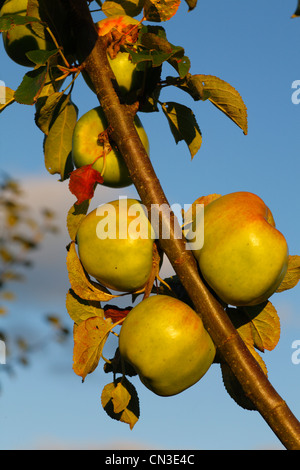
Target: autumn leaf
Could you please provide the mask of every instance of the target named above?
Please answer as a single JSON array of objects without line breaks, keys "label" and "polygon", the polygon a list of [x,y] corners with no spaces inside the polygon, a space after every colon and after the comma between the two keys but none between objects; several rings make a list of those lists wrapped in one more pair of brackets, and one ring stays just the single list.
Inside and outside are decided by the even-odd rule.
[{"label": "autumn leaf", "polygon": [[109,305],[104,306],[104,314],[105,318],[110,318],[115,324],[116,322],[121,323],[123,319],[124,321],[128,314],[132,309],[132,307],[122,308],[121,308],[117,306],[111,305],[107,304]]},{"label": "autumn leaf", "polygon": [[263,304],[251,307],[243,307],[251,323],[251,328],[253,337],[254,345],[259,351],[264,352],[264,350],[272,351],[276,346],[280,338],[280,321],[276,309],[269,300]]},{"label": "autumn leaf", "polygon": [[138,395],[134,386],[125,377],[121,377],[114,382],[106,385],[103,389],[101,396],[101,404],[108,415],[112,418],[125,423],[129,424],[131,431],[138,420],[140,412]]},{"label": "autumn leaf", "polygon": [[7,107],[13,103],[15,102],[14,94],[15,92],[11,89],[2,85],[0,85],[0,113]]},{"label": "autumn leaf", "polygon": [[145,0],[144,7],[144,16],[147,21],[155,22],[159,22],[166,21],[172,18],[176,13],[178,9],[180,4],[180,0]]},{"label": "autumn leaf", "polygon": [[86,215],[89,207],[90,202],[91,201],[87,200],[79,204],[73,204],[73,206],[69,209],[67,217],[67,227],[69,235],[71,240],[75,240],[78,228],[81,222]]},{"label": "autumn leaf", "polygon": [[104,320],[104,311],[101,307],[100,301],[95,301],[85,300],[78,297],[72,289],[69,289],[66,298],[66,308],[71,319],[78,325],[83,321],[89,318],[98,316]]},{"label": "autumn leaf", "polygon": [[278,288],[277,288],[276,292],[279,293],[292,288],[296,286],[300,278],[300,256],[289,256],[288,263],[288,267],[287,272],[283,280]]},{"label": "autumn leaf", "polygon": [[270,301],[267,301],[263,303],[255,306],[249,306],[234,308],[228,308],[227,312],[230,317],[233,324],[248,347],[254,347],[263,353],[266,350],[270,351],[274,349],[278,343],[280,336],[280,320],[276,310]]},{"label": "autumn leaf", "polygon": [[111,319],[104,319],[98,316],[89,318],[83,321],[78,325],[74,324],[74,334],[73,363],[73,369],[76,374],[82,377],[83,382],[85,380],[86,376],[94,371],[98,364],[106,341],[109,333],[113,325]]},{"label": "autumn leaf", "polygon": [[72,171],[71,176],[70,174],[69,188],[72,194],[76,196],[77,200],[75,204],[81,204],[85,201],[90,199],[93,197],[96,184],[98,183],[103,184],[103,178],[99,172],[93,168],[93,164],[89,164],[77,169]]}]

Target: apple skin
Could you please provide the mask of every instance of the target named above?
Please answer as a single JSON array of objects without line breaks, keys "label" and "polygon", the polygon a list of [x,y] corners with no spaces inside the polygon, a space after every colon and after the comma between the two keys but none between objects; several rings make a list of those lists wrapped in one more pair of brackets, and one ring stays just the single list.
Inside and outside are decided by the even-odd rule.
[{"label": "apple skin", "polygon": [[129,312],[122,325],[119,337],[119,348],[121,356],[135,369],[144,385],[158,396],[171,396],[180,393],[193,385],[203,377],[213,362],[216,350],[211,338],[205,329],[201,319],[192,308],[180,300],[166,295],[154,295],[143,300]]},{"label": "apple skin", "polygon": [[[120,292],[134,292],[143,288],[148,280],[152,270],[153,246],[155,234],[140,202],[134,199],[120,199],[103,205],[89,213],[80,224],[76,236],[79,258],[83,266],[89,275],[93,277],[106,287]],[[127,231],[132,229],[131,221],[134,225],[134,220],[140,220],[145,237],[135,238]],[[106,226],[105,230],[109,232],[107,238],[100,239],[97,233],[101,223]],[[109,222],[106,210],[115,210],[116,217]],[[126,233],[119,235],[119,228],[125,220],[127,228]],[[141,215],[136,213],[135,209],[141,211]],[[116,227],[115,236],[113,232],[115,226]],[[101,207],[101,213],[97,210]]]},{"label": "apple skin", "polygon": [[201,272],[208,285],[212,288],[222,301],[233,306],[248,306],[260,304],[268,299],[276,290],[282,281],[287,270],[289,250],[284,236],[276,228],[272,213],[260,197],[250,192],[236,192],[222,196],[205,206],[204,211],[204,243],[202,249],[194,251]]},{"label": "apple skin", "polygon": [[[26,57],[26,53],[33,50],[48,50],[55,49],[55,46],[49,37],[39,37],[30,27],[30,25],[21,25],[2,33],[4,46],[7,54],[13,61],[20,65],[28,67],[34,67],[35,64]],[[6,0],[0,12],[0,16],[12,14],[18,14],[22,16],[26,15],[28,0]]]},{"label": "apple skin", "polygon": [[[78,120],[74,129],[72,143],[72,156],[74,165],[79,168],[85,165],[92,164],[99,155],[103,151],[103,147],[98,142],[98,137],[100,133],[107,129],[108,124],[102,108],[99,106],[87,112]],[[125,163],[122,156],[118,150],[113,149],[105,156],[105,167],[103,176],[104,180],[103,185],[110,187],[117,188],[125,187],[131,185],[132,181]],[[149,153],[149,142],[146,133],[138,116],[135,116],[135,126],[148,155]],[[99,158],[92,167],[101,173],[103,169],[104,162],[104,158]]]},{"label": "apple skin", "polygon": [[[108,53],[108,60],[112,70],[116,78],[121,95],[124,96],[130,92],[138,89],[142,86],[145,68],[147,67],[146,61],[141,64],[134,64],[131,59],[130,54],[124,51],[119,51],[116,56],[117,57],[111,58]],[[120,32],[129,25],[139,25],[139,21],[126,15],[115,15],[104,19],[96,23],[96,26],[99,37],[110,32],[110,30],[114,28]],[[94,87],[86,72],[83,69],[82,74],[85,81],[91,90],[95,92]],[[130,42],[130,37],[128,37],[128,42]]]}]

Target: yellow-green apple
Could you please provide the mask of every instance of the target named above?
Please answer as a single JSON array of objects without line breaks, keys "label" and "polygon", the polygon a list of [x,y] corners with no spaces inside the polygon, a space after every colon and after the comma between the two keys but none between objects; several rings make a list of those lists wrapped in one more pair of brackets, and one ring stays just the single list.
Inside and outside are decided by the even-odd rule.
[{"label": "yellow-green apple", "polygon": [[[48,50],[55,49],[55,46],[45,29],[40,24],[38,32],[35,30],[29,25],[19,25],[14,27],[8,31],[2,33],[4,46],[7,54],[13,61],[21,65],[29,67],[36,65],[27,58],[26,53],[33,50]],[[28,0],[6,0],[3,5],[0,12],[0,17],[12,14],[17,14],[22,16],[26,16]]]},{"label": "yellow-green apple", "polygon": [[[122,49],[117,52],[113,58],[107,53],[109,63],[117,81],[121,94],[124,95],[134,90],[141,88],[145,71],[146,61],[139,64],[135,64],[132,62],[130,54]],[[136,32],[139,27],[139,21],[126,15],[115,15],[104,19],[96,23],[97,32],[100,37],[107,34],[114,29],[120,33],[124,33],[126,36],[126,43],[132,43],[132,36],[127,33],[131,30]],[[83,70],[82,74],[86,82],[93,92],[94,91],[94,87],[86,72]]]},{"label": "yellow-green apple", "polygon": [[180,300],[166,295],[154,295],[143,300],[129,312],[122,325],[119,337],[119,348],[122,358],[134,367],[142,382],[145,386],[156,394],[162,396],[170,396],[180,393],[193,385],[201,379],[213,363],[216,351],[215,347],[210,336],[204,327],[201,319],[192,308]]},{"label": "yellow-green apple", "polygon": [[[99,139],[99,135],[108,128],[108,124],[102,108],[99,106],[85,113],[77,122],[73,132],[72,149],[72,156],[74,164],[77,168],[94,163],[93,168],[100,172],[104,178],[103,185],[111,187],[123,187],[131,185],[132,183],[127,167],[120,152],[114,147],[111,147],[111,150],[103,156],[104,147]],[[134,123],[143,144],[149,155],[149,144],[146,132],[138,116],[135,116]]]},{"label": "yellow-green apple", "polygon": [[96,279],[104,286],[117,291],[132,292],[142,289],[147,282],[152,270],[153,248],[155,234],[146,214],[144,206],[138,200],[125,198],[113,201],[100,206],[89,213],[80,224],[76,236],[80,261],[88,274]]},{"label": "yellow-green apple", "polygon": [[217,198],[204,207],[204,243],[202,248],[194,251],[201,273],[208,284],[225,303],[235,306],[255,305],[266,301],[276,290],[286,274],[288,261],[288,247],[285,237],[276,228],[272,213],[260,197],[250,192],[235,192]]}]

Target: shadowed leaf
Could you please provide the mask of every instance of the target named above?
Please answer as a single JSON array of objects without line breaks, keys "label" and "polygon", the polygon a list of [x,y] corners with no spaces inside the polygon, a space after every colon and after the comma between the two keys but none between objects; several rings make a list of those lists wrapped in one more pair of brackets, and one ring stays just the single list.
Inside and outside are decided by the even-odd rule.
[{"label": "shadowed leaf", "polygon": [[180,141],[184,140],[188,146],[192,159],[200,148],[202,143],[202,135],[194,115],[190,108],[180,104],[172,102],[167,102],[162,105],[163,111],[167,118],[173,135],[177,144]]},{"label": "shadowed leaf", "polygon": [[114,382],[106,385],[103,390],[101,396],[101,404],[108,415],[112,418],[125,423],[129,424],[131,430],[138,420],[140,415],[139,400],[135,387],[125,377],[121,377]]}]

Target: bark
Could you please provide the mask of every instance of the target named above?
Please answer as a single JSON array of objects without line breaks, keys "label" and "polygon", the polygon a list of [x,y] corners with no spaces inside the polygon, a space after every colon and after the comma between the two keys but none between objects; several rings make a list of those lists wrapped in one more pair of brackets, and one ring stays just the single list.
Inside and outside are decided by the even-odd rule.
[{"label": "bark", "polygon": [[[196,262],[191,252],[186,249],[184,238],[178,236],[181,230],[173,213],[171,218],[167,217],[162,219],[161,223],[170,231],[170,239],[160,239],[160,245],[167,256],[194,305],[196,311],[201,317],[217,348],[222,360],[226,361],[247,395],[282,443],[288,449],[300,449],[300,424],[285,402],[273,387],[231,323],[224,309],[204,284],[199,273]],[[167,199],[133,124],[133,116],[130,108],[120,102],[115,78],[110,68],[106,54],[106,39],[98,37],[85,0],[64,0],[70,9],[70,18],[77,42],[77,55],[93,83],[100,103],[113,130],[113,138],[122,154],[142,202],[150,210],[153,204],[168,204]]]}]

